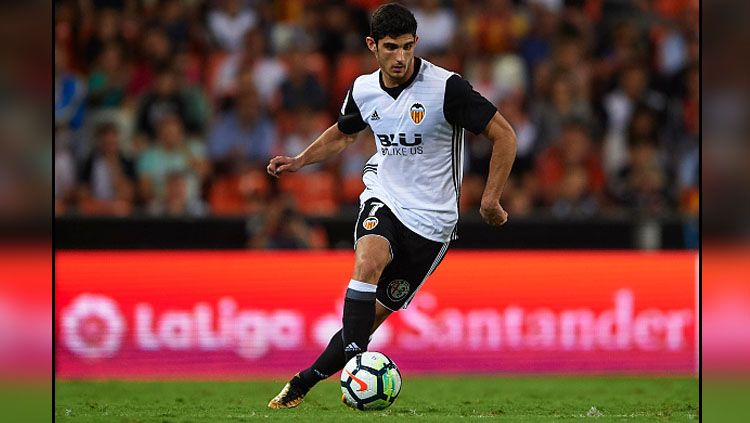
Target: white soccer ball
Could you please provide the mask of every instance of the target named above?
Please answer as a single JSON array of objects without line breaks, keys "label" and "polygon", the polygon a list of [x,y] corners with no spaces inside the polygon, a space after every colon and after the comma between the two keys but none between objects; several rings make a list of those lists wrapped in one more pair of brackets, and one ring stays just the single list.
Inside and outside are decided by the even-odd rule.
[{"label": "white soccer ball", "polygon": [[382,353],[369,351],[357,355],[348,362],[341,373],[341,385],[344,401],[348,406],[362,410],[379,410],[387,408],[393,403],[400,393],[402,381],[400,372],[394,361]]}]

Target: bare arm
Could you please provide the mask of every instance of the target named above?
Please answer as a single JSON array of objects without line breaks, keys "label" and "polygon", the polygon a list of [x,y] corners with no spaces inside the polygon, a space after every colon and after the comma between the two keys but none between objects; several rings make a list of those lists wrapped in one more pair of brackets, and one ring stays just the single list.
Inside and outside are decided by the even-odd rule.
[{"label": "bare arm", "polygon": [[356,140],[357,134],[345,134],[339,130],[337,124],[333,124],[301,153],[295,157],[277,156],[271,159],[267,168],[268,173],[276,177],[286,171],[291,172],[295,172],[306,165],[324,161],[338,154]]},{"label": "bare arm", "polygon": [[493,143],[493,147],[488,176],[481,202],[480,213],[486,223],[495,226],[500,226],[507,221],[508,215],[502,207],[499,201],[508,178],[516,155],[516,138],[515,133],[511,126],[500,114],[496,112],[482,133],[487,138]]}]

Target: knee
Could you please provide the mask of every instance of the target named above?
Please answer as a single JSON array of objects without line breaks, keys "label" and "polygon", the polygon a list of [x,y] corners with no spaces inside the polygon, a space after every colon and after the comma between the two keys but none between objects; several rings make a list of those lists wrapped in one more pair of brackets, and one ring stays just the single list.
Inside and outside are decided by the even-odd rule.
[{"label": "knee", "polygon": [[377,282],[383,270],[387,264],[388,257],[380,257],[369,256],[365,257],[357,257],[355,264],[355,272],[354,279],[373,283]]}]

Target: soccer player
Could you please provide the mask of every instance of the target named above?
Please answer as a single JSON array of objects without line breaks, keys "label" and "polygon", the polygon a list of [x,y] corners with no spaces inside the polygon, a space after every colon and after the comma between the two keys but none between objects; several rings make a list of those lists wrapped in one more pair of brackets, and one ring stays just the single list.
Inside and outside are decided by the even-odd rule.
[{"label": "soccer player", "polygon": [[374,133],[377,151],[363,168],[363,180],[366,187],[360,197],[361,207],[355,227],[355,266],[346,292],[343,314],[343,328],[333,336],[326,348],[312,366],[297,373],[268,405],[272,408],[292,408],[299,405],[309,390],[317,383],[340,371],[351,358],[367,349],[370,336],[391,313],[407,307],[417,291],[442,260],[451,240],[456,239],[464,148],[464,128],[488,138],[494,144],[489,172],[479,211],[485,222],[493,226],[503,225],[508,217],[499,200],[515,158],[516,144],[514,131],[491,103],[479,94],[459,75],[414,56],[417,23],[412,13],[401,5],[393,3],[381,6],[372,15],[370,36],[366,38],[367,46],[377,59],[379,70],[358,77],[344,99],[338,121],[296,157],[276,156],[270,160],[267,171],[276,177],[337,155],[356,139],[358,133],[369,126]]}]

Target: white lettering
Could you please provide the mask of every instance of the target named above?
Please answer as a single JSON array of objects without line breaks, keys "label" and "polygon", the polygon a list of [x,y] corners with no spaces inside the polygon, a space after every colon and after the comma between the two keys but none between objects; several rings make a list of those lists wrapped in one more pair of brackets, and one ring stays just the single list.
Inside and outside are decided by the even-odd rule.
[{"label": "white lettering", "polygon": [[152,332],[153,320],[153,310],[150,305],[144,303],[135,305],[135,340],[137,345],[144,350],[158,350],[160,346],[158,338],[156,334]]},{"label": "white lettering", "polygon": [[667,313],[666,334],[666,345],[669,350],[674,351],[680,351],[685,345],[685,331],[694,321],[692,312],[688,310],[682,311],[671,311]]},{"label": "white lettering", "polygon": [[433,335],[433,344],[441,349],[458,349],[463,346],[464,328],[464,320],[463,315],[459,310],[453,309],[446,309],[437,315],[435,319],[434,327],[436,331]]},{"label": "white lettering", "polygon": [[472,310],[467,313],[466,322],[468,342],[468,348],[472,350],[488,349],[491,350],[499,350],[501,346],[501,318],[498,312],[492,309],[484,310]]},{"label": "white lettering", "polygon": [[267,332],[266,334],[267,322],[264,313],[257,311],[242,311],[237,316],[235,321],[236,327],[236,353],[242,357],[249,359],[256,359],[265,355],[268,350]]},{"label": "white lettering", "polygon": [[635,318],[633,334],[635,344],[639,349],[647,351],[655,351],[661,349],[665,320],[663,313],[660,310],[650,309],[642,312]]},{"label": "white lettering", "polygon": [[424,349],[429,347],[435,335],[435,330],[432,321],[428,315],[422,312],[423,309],[427,311],[433,309],[436,305],[437,301],[433,295],[424,291],[423,295],[415,297],[409,308],[399,313],[401,320],[411,332],[404,331],[399,338],[400,345],[407,349],[418,350]]},{"label": "white lettering", "polygon": [[196,332],[199,348],[206,350],[213,350],[223,347],[221,335],[218,331],[214,332],[213,312],[210,305],[206,303],[199,303],[195,305],[194,310]]},{"label": "white lettering", "polygon": [[594,345],[594,313],[588,309],[564,311],[560,313],[560,344],[563,349],[568,350],[582,350],[587,351],[592,349]]},{"label": "white lettering", "polygon": [[302,344],[304,335],[303,318],[299,313],[293,311],[283,310],[279,310],[272,314],[269,319],[271,336],[270,340],[272,344],[282,350],[291,350],[297,348]]},{"label": "white lettering", "polygon": [[555,344],[556,322],[556,318],[553,312],[547,309],[540,309],[527,315],[526,324],[527,328],[526,339],[526,346],[532,349],[549,349],[554,348]]},{"label": "white lettering", "polygon": [[596,325],[596,334],[599,346],[605,350],[614,350],[616,349],[625,350],[630,348],[630,337],[633,315],[633,295],[631,291],[627,290],[620,290],[615,293],[615,305],[613,310],[608,310],[602,313],[598,319]]},{"label": "white lettering", "polygon": [[165,312],[162,318],[159,327],[159,336],[162,343],[165,347],[175,350],[188,350],[193,344],[193,320],[188,312]]},{"label": "white lettering", "polygon": [[520,307],[512,306],[505,309],[505,323],[506,337],[508,341],[508,346],[511,348],[517,349],[522,347],[523,339],[522,333],[523,329],[524,310]]}]

